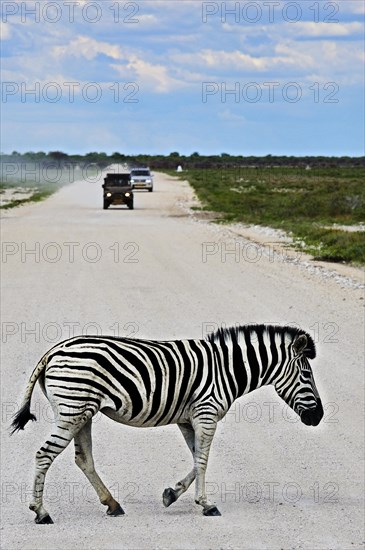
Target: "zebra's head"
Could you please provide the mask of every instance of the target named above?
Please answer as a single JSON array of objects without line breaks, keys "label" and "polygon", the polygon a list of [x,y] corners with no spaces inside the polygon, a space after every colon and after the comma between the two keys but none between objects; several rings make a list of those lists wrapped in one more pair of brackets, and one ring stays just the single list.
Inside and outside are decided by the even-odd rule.
[{"label": "zebra's head", "polygon": [[291,352],[286,366],[283,370],[283,375],[278,377],[274,385],[279,396],[299,415],[302,422],[309,426],[317,426],[320,422],[324,413],[320,397],[316,387],[312,371],[308,359],[313,359],[315,356],[315,348],[312,339],[306,334],[301,333],[295,337],[290,347]]}]

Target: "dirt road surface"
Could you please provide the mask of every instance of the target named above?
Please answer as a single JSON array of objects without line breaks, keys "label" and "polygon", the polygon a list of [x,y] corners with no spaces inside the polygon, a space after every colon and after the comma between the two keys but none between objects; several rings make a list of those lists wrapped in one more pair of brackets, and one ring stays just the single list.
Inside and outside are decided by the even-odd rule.
[{"label": "dirt road surface", "polygon": [[[1,477],[2,501],[1,548],[6,549],[265,549],[357,549],[363,545],[363,449],[364,295],[361,270],[350,270],[351,280],[285,255],[285,251],[274,252],[271,242],[257,246],[235,233],[190,216],[187,207],[193,195],[188,185],[163,174],[156,174],[154,193],[136,193],[134,212],[120,207],[103,211],[100,182],[79,181],[65,187],[45,202],[6,211],[2,224],[2,348],[1,381],[2,413]],[[42,354],[55,342],[79,333],[99,333],[166,339],[189,337],[201,338],[220,326],[258,322],[298,324],[312,334],[319,352],[312,366],[325,409],[325,418],[317,428],[303,426],[271,388],[263,388],[240,399],[219,426],[212,448],[207,476],[207,492],[222,512],[222,517],[204,517],[194,501],[192,488],[167,510],[162,506],[162,489],[175,484],[192,467],[189,453],[176,426],[146,430],[124,427],[98,414],[93,424],[94,456],[99,473],[126,511],[125,517],[110,518],[74,462],[72,444],[50,468],[44,500],[55,524],[35,526],[33,512],[28,510],[33,473],[34,455],[51,432],[51,411],[38,386],[34,392],[32,407],[39,421],[26,426],[26,430],[9,438],[10,418],[20,404],[29,374]]]}]

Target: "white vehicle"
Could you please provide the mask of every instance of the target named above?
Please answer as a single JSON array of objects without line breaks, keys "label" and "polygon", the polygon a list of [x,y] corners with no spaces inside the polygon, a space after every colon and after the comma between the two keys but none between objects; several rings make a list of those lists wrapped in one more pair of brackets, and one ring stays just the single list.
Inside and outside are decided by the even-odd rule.
[{"label": "white vehicle", "polygon": [[152,193],[153,189],[153,177],[148,167],[139,168],[132,168],[130,173],[131,179],[131,184],[133,189],[145,189]]}]

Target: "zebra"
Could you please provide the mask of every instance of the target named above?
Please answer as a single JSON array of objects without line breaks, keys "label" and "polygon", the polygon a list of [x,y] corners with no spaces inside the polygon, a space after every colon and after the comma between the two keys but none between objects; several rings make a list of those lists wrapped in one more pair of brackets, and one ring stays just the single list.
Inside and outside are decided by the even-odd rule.
[{"label": "zebra", "polygon": [[305,425],[317,426],[323,417],[323,409],[308,359],[316,357],[315,345],[310,335],[301,329],[290,326],[264,325],[244,325],[227,328],[221,328],[202,339],[170,340],[162,341],[104,336],[75,336],[55,345],[41,358],[30,376],[22,406],[14,417],[11,427],[13,433],[24,428],[28,421],[36,419],[30,410],[31,396],[37,380],[51,405],[55,416],[54,430],[36,454],[36,464],[32,500],[28,507],[36,513],[36,524],[54,523],[43,505],[43,493],[46,473],[54,460],[74,438],[76,464],[84,473],[94,488],[102,504],[107,506],[107,514],[113,516],[123,515],[124,511],[101,480],[95,469],[92,453],[91,420],[99,411],[117,422],[134,427],[153,427],[177,424],[193,457],[193,469],[173,487],[166,488],[162,494],[163,506],[168,507],[185,493],[195,479],[195,502],[202,507],[204,516],[217,516],[221,514],[216,505],[208,500],[205,489],[205,477],[209,453],[217,422],[223,418],[236,399],[264,385],[272,384],[278,394],[298,415]]}]

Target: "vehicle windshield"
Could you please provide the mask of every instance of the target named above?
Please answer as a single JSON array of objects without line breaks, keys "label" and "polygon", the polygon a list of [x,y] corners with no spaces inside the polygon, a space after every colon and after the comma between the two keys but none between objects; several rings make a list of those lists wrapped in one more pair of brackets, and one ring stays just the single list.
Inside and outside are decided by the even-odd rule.
[{"label": "vehicle windshield", "polygon": [[150,174],[149,170],[133,170],[132,174],[132,178],[134,176],[150,176]]},{"label": "vehicle windshield", "polygon": [[128,175],[126,176],[119,176],[107,177],[105,183],[108,186],[129,186],[130,184],[130,179]]}]

